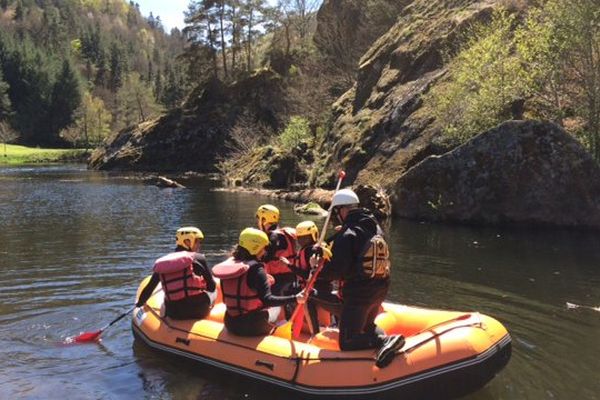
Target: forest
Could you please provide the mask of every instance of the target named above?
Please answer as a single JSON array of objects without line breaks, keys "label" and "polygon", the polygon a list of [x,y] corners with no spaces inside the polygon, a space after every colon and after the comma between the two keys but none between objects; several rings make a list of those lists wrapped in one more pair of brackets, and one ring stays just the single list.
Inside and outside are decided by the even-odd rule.
[{"label": "forest", "polygon": [[127,126],[145,121],[179,104],[188,89],[189,82],[177,57],[183,52],[185,41],[181,32],[176,29],[166,34],[159,16],[142,17],[138,3],[116,0],[1,0],[0,5],[0,119],[2,136],[26,145],[56,147],[74,146],[87,148],[96,146],[109,135]]}]

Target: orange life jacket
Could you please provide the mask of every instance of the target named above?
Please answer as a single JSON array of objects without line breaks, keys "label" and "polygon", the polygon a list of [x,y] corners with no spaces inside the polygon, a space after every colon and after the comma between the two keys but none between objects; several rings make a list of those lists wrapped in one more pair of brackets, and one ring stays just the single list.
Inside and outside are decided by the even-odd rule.
[{"label": "orange life jacket", "polygon": [[[276,258],[285,257],[292,263],[296,255],[295,247],[296,235],[295,229],[287,227],[282,228],[278,228],[273,231],[279,235],[283,235],[286,241],[286,246],[284,249],[278,250],[274,254]],[[267,273],[272,275],[283,274],[288,274],[292,272],[286,264],[278,259],[266,262],[265,263],[265,269]]]},{"label": "orange life jacket", "polygon": [[[265,308],[265,307],[257,291],[249,286],[247,282],[247,274],[251,266],[256,265],[257,261],[238,262],[232,257],[214,266],[212,271],[214,275],[220,279],[220,284],[223,296],[223,301],[226,305],[227,309],[227,313],[231,316],[237,316]],[[272,276],[268,275],[269,283],[271,286],[274,280]]]},{"label": "orange life jacket", "polygon": [[189,297],[198,295],[204,292],[206,288],[206,283],[203,277],[195,274],[193,270],[194,252],[180,251],[168,254],[156,260],[153,270],[159,274],[162,287],[167,301],[177,301]]}]

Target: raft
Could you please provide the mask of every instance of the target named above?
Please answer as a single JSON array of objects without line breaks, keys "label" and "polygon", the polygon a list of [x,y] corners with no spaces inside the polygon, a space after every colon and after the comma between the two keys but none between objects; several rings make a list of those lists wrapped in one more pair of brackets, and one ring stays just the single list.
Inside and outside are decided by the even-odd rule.
[{"label": "raft", "polygon": [[[223,324],[225,306],[219,297],[208,318],[201,320],[174,320],[162,316],[163,296],[160,285],[144,307],[133,309],[132,326],[134,337],[154,349],[195,360],[205,364],[307,395],[322,397],[378,397],[390,395],[404,399],[422,398],[426,399],[441,398],[446,399],[465,395],[482,387],[506,366],[511,356],[511,338],[504,326],[493,318],[476,312],[462,312],[426,309],[384,302],[375,323],[389,334],[403,334],[407,342],[388,367],[380,369],[375,365],[375,350],[340,351],[337,343],[338,329],[321,327],[321,332],[313,336],[304,330],[298,339],[294,340],[277,336],[243,337],[230,334]],[[145,279],[138,290],[138,297],[148,278]]]}]

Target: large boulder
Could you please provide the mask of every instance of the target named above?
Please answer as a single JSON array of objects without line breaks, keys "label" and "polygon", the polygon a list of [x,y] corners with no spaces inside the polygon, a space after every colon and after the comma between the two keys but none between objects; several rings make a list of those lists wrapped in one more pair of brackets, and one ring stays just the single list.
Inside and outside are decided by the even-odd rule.
[{"label": "large boulder", "polygon": [[430,156],[407,171],[396,183],[391,197],[394,215],[414,219],[481,224],[553,225],[559,226],[600,228],[600,167],[580,143],[558,126],[550,123],[533,121],[510,121],[479,135],[452,151],[441,156]]}]

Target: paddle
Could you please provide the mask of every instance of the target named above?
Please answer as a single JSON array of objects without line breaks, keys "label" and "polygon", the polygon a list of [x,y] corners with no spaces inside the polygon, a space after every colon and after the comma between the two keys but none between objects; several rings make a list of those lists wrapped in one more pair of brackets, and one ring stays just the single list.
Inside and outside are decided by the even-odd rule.
[{"label": "paddle", "polygon": [[94,332],[84,332],[77,336],[72,338],[67,338],[64,342],[68,344],[73,343],[85,343],[94,342],[99,340],[101,334],[107,329],[114,324],[119,321],[130,313],[134,310],[135,306],[133,306],[106,325],[99,330]]},{"label": "paddle", "polygon": [[[296,307],[289,321],[278,327],[273,334],[280,337],[289,338],[297,338],[303,325],[305,304],[316,281],[316,279],[324,264],[321,264],[310,276],[304,289],[304,301],[299,303]],[[328,213],[317,244],[321,244],[325,238],[326,230],[330,220],[333,204],[331,203],[328,209]],[[341,170],[338,175],[338,179],[334,193],[338,191],[345,176],[345,172]]]}]

